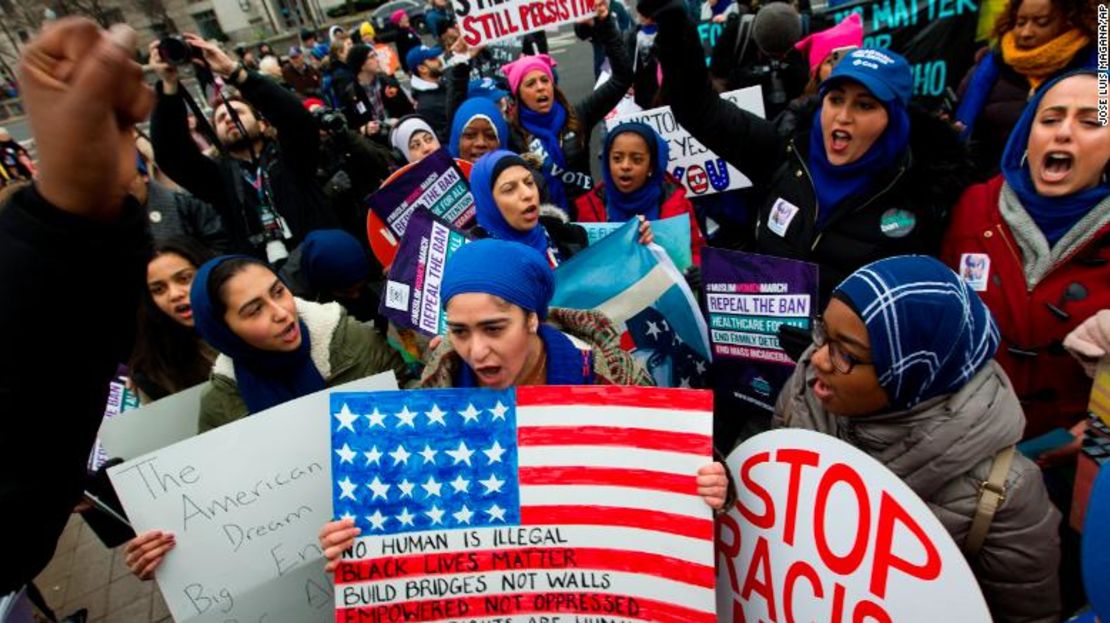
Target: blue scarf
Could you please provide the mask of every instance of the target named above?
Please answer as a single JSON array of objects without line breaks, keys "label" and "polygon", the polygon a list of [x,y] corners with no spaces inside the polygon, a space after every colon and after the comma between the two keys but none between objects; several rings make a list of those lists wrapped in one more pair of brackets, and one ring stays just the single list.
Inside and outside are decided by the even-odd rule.
[{"label": "blue scarf", "polygon": [[497,164],[502,158],[518,156],[506,150],[497,150],[480,157],[471,170],[470,187],[476,203],[476,214],[478,223],[492,238],[520,243],[532,248],[547,257],[551,246],[543,225],[539,223],[531,230],[524,232],[514,229],[504,218],[493,196],[493,186],[495,181],[492,177]]},{"label": "blue scarf", "polygon": [[1010,136],[1003,154],[1001,166],[1003,176],[1020,200],[1023,207],[1040,229],[1051,248],[1089,212],[1110,194],[1110,186],[1105,179],[1095,187],[1069,195],[1057,197],[1044,197],[1038,194],[1032,180],[1028,165],[1025,161],[1028,142],[1037,109],[1045,93],[1062,80],[1077,75],[1098,75],[1090,70],[1078,70],[1061,75],[1041,87],[1028,103]]},{"label": "blue scarf", "polygon": [[[546,385],[592,385],[594,380],[592,351],[579,349],[566,335],[549,325],[541,324],[538,331],[546,353]],[[468,364],[462,362],[456,383],[456,387],[478,387],[477,377]]]},{"label": "blue scarf", "polygon": [[567,111],[558,101],[554,101],[550,110],[546,113],[535,112],[522,104],[518,104],[520,120],[524,128],[541,142],[546,153],[542,168],[547,184],[549,201],[564,209],[568,207],[563,183],[554,172],[556,164],[561,171],[565,171],[567,166],[560,139],[560,135],[566,123]]},{"label": "blue scarf", "polygon": [[507,124],[500,110],[494,101],[485,97],[472,97],[464,102],[457,110],[453,119],[448,149],[449,153],[456,158],[460,158],[459,145],[462,135],[469,124],[476,118],[484,118],[489,121],[495,132],[501,147],[508,144],[508,129]]},{"label": "blue scarf", "polygon": [[1000,339],[998,330],[989,310],[978,295],[948,267],[933,258],[925,256],[895,256],[872,263],[856,271],[837,287],[832,295],[848,304],[865,323],[870,341],[870,355],[880,384],[886,392],[893,408],[897,410],[909,409],[928,399],[956,392],[989,363],[998,347]]},{"label": "blue scarf", "polygon": [[818,202],[818,226],[822,227],[843,200],[862,193],[878,179],[881,173],[897,164],[908,146],[910,129],[908,113],[897,99],[885,104],[889,120],[886,129],[864,155],[854,162],[839,166],[832,165],[828,160],[824,145],[820,106],[815,112],[810,132],[808,165]]},{"label": "blue scarf", "polygon": [[227,326],[222,316],[216,313],[212,298],[218,294],[209,290],[210,273],[223,262],[233,259],[245,259],[263,265],[258,261],[246,256],[220,256],[203,264],[195,276],[190,293],[190,303],[193,309],[196,330],[202,339],[218,351],[232,358],[238,389],[247,407],[252,414],[326,388],[326,383],[310,357],[310,336],[304,322],[300,320],[301,344],[297,350],[285,353],[259,350],[247,344]]},{"label": "blue scarf", "polygon": [[733,0],[719,0],[711,9],[713,18],[721,14],[727,10],[733,4]]},{"label": "blue scarf", "polygon": [[[606,137],[601,156],[601,172],[604,183],[605,201],[608,220],[612,222],[625,222],[637,215],[642,215],[649,220],[655,220],[659,218],[667,165],[669,158],[669,149],[667,143],[651,127],[639,122],[627,122],[617,126]],[[624,133],[633,133],[643,138],[648,146],[652,161],[650,174],[643,187],[629,193],[624,193],[618,189],[612,178],[609,162],[609,155],[616,137]]]},{"label": "blue scarf", "polygon": [[990,95],[999,76],[1002,61],[998,52],[992,50],[975,67],[967,88],[956,112],[955,119],[965,125],[959,136],[962,141],[969,141],[973,132],[975,123],[985,107]]}]

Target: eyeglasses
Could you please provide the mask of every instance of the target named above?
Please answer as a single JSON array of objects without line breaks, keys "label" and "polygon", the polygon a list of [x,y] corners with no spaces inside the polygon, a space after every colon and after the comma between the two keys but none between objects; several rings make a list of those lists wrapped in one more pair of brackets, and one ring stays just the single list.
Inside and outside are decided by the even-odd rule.
[{"label": "eyeglasses", "polygon": [[871,361],[865,361],[845,351],[839,342],[829,338],[826,324],[822,317],[818,317],[814,320],[812,337],[814,346],[818,349],[828,346],[829,350],[829,357],[834,369],[839,373],[847,375],[858,365],[872,365]]}]

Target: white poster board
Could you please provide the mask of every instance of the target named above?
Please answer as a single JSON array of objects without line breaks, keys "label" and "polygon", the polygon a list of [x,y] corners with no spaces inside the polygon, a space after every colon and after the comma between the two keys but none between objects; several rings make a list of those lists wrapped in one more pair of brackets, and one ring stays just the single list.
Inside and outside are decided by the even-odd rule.
[{"label": "white poster board", "polygon": [[325,574],[317,537],[321,526],[332,518],[328,404],[331,391],[367,391],[397,389],[395,377],[391,371],[306,396],[127,462],[109,470],[110,478],[137,533],[158,529],[176,534],[176,545],[157,570],[156,577],[170,611],[176,622],[305,623],[334,621],[332,580]]},{"label": "white poster board", "polygon": [[[669,150],[669,162],[667,169],[686,189],[689,197],[709,195],[751,186],[750,180],[736,169],[705,147],[677,123],[670,108],[666,106],[648,110],[621,114],[606,120],[607,131],[622,123],[632,121],[642,122],[652,127],[667,141]],[[753,86],[724,93],[720,97],[760,117],[765,116],[761,87]]]},{"label": "white poster board", "polygon": [[506,0],[502,2],[491,2],[487,0],[451,0],[463,40],[472,47],[484,45],[508,39],[516,39],[532,32],[555,29],[564,24],[572,23],[593,17],[595,12],[595,0]]},{"label": "white poster board", "polygon": [[196,435],[198,430],[198,420],[201,396],[211,385],[206,382],[135,409],[126,411],[112,418],[104,418],[98,437],[109,456],[130,459],[152,452]]},{"label": "white poster board", "polygon": [[938,519],[919,497],[892,472],[858,449],[831,436],[796,428],[765,432],[744,442],[728,456],[728,467],[737,487],[738,505],[718,520],[718,621],[838,621],[987,623],[991,620],[986,604],[965,558]]}]

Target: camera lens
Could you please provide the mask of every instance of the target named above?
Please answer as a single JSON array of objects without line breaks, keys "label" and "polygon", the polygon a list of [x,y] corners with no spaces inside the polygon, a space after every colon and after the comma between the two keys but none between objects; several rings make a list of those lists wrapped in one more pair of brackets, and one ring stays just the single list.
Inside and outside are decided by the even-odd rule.
[{"label": "camera lens", "polygon": [[164,62],[175,65],[182,65],[190,62],[191,54],[189,45],[182,39],[175,37],[167,37],[160,40],[158,48],[160,56]]}]

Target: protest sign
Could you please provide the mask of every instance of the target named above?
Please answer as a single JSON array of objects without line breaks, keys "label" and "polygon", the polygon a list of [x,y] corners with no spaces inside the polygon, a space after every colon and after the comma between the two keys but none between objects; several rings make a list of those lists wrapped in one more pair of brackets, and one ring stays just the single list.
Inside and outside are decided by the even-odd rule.
[{"label": "protest sign", "polygon": [[[808,332],[816,312],[818,269],[814,264],[770,256],[705,248],[702,255],[702,279],[706,298],[715,383],[715,399],[719,414],[751,413],[754,405],[758,411],[772,412],[777,395],[796,365],[782,349],[777,336],[779,327],[785,324]],[[730,422],[720,421],[719,426],[730,429]]]},{"label": "protest sign", "polygon": [[523,52],[523,44],[521,39],[517,38],[513,38],[494,43],[487,46],[486,50],[490,52],[493,62],[499,65],[507,64],[519,59]]},{"label": "protest sign", "polygon": [[[616,116],[606,121],[607,131],[624,122],[637,121],[649,125],[667,141],[670,155],[667,169],[686,189],[689,196],[702,196],[751,186],[750,180],[736,169],[706,148],[677,123],[669,107],[663,107]],[[764,113],[762,91],[758,85],[722,94],[720,97],[747,111],[762,117]]]},{"label": "protest sign", "polygon": [[[129,380],[127,367],[120,364],[117,368],[116,374],[109,384],[109,391],[102,422],[109,422],[118,417],[121,413],[138,408],[140,403],[139,396],[128,387]],[[98,436],[91,451],[87,465],[90,472],[94,472],[101,468],[111,457],[110,452],[103,444],[102,439]]]},{"label": "protest sign", "polygon": [[594,17],[595,0],[451,0],[463,40],[472,47],[488,44],[508,39],[517,39],[529,33],[556,28],[561,25]]},{"label": "protest sign", "polygon": [[206,382],[113,417],[104,419],[99,433],[99,437],[108,456],[129,459],[160,449],[196,435],[201,396],[211,385]]},{"label": "protest sign", "polygon": [[[660,246],[665,250],[679,271],[684,271],[693,264],[692,257],[690,219],[685,214],[663,219],[650,221],[655,241]],[[588,237],[588,243],[592,245],[620,228],[625,223],[597,222],[579,222],[575,224],[586,230]]]},{"label": "protest sign", "polygon": [[468,240],[462,232],[456,230],[424,211],[413,214],[389,272],[385,295],[381,300],[379,312],[398,326],[413,329],[429,336],[444,335],[446,327],[440,291],[445,266],[449,257]]},{"label": "protest sign", "polygon": [[631,220],[616,231],[560,265],[556,271],[556,290],[550,306],[600,311],[612,322],[621,336],[621,345],[642,363],[659,387],[705,387],[710,356],[706,326],[694,295],[664,249],[656,244],[639,245],[638,221]]},{"label": "protest sign", "polygon": [[696,491],[695,470],[711,460],[711,395],[707,392],[631,387],[522,387],[502,391],[458,389],[332,395],[332,426],[335,516],[352,517],[363,532],[336,570],[335,621],[607,621],[714,622],[713,515]]},{"label": "protest sign", "polygon": [[807,430],[783,429],[763,433],[744,442],[728,456],[727,466],[737,487],[738,505],[717,519],[718,576],[718,620],[722,623],[737,621],[872,621],[878,623],[934,623],[938,621],[988,623],[991,619],[976,580],[960,550],[932,511],[908,486],[875,459],[835,437]]},{"label": "protest sign", "polygon": [[[329,442],[326,423],[329,391],[325,390],[284,404],[109,469],[111,480],[137,533],[155,529],[175,533],[176,545],[155,573],[170,613],[177,622],[224,623],[229,622],[306,623],[331,621],[332,586],[324,571],[317,537],[320,527],[331,518]],[[398,388],[392,372],[341,385],[334,390],[361,391]]]},{"label": "protest sign", "polygon": [[814,20],[829,16],[835,24],[854,12],[861,14],[864,30],[864,47],[889,49],[904,56],[912,66],[915,96],[937,100],[943,96],[947,87],[955,89],[974,61],[979,17],[979,0],[854,0],[850,2],[838,4],[816,14]]},{"label": "protest sign", "polygon": [[399,59],[395,50],[392,45],[381,43],[383,44],[374,44],[373,47],[383,73],[390,76],[394,75],[400,67]]},{"label": "protest sign", "polygon": [[466,178],[445,149],[440,149],[409,167],[404,174],[391,180],[367,198],[370,209],[386,224],[393,235],[399,239],[404,235],[409,220],[417,209],[424,209],[456,227],[466,228],[475,215],[475,204]]}]

